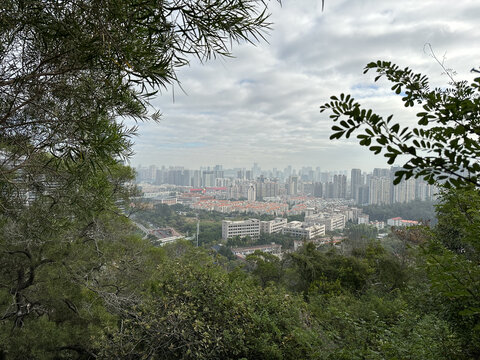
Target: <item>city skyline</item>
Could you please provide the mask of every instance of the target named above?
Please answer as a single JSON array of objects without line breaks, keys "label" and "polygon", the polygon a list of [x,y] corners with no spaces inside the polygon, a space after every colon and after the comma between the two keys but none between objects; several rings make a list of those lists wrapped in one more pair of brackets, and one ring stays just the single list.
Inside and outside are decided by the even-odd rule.
[{"label": "city skyline", "polygon": [[235,167],[224,164],[216,164],[204,165],[198,164],[191,166],[184,166],[179,164],[169,165],[162,164],[158,165],[153,163],[149,164],[138,164],[132,168],[137,169],[145,169],[153,167],[158,170],[178,169],[194,171],[200,170],[201,171],[219,171],[217,170],[226,171],[238,171],[238,170],[255,172],[256,165],[259,172],[266,173],[275,171],[280,172],[285,172],[288,168],[294,174],[300,174],[302,171],[307,169],[324,173],[339,174],[347,174],[348,172],[349,178],[351,170],[359,170],[363,173],[374,173],[375,170],[380,169],[390,170],[399,168],[399,165],[392,165],[384,164],[384,166],[374,167],[370,169],[358,168],[359,167],[348,168],[328,169],[318,165],[301,165],[293,166],[291,163],[284,167],[272,166],[274,167],[263,167],[254,162],[248,166],[243,166]]},{"label": "city skyline", "polygon": [[254,173],[257,164],[257,171],[264,174],[270,172],[284,172],[288,170],[297,175],[300,174],[307,169],[324,173],[339,174],[344,174],[349,173],[352,169],[359,170],[363,173],[372,173],[376,169],[387,169],[396,168],[396,165],[392,166],[377,167],[370,170],[356,168],[348,169],[325,169],[320,166],[309,165],[301,166],[293,166],[290,164],[284,167],[271,167],[271,168],[259,166],[257,162],[250,165],[252,166],[236,167],[230,167],[227,165],[222,164],[208,165],[195,165],[191,167],[180,165],[168,165],[146,164],[140,164],[132,167],[136,170],[141,169],[147,169],[153,167],[157,170],[165,169],[166,170],[173,170],[177,169],[193,171],[230,171],[240,171],[238,170]]},{"label": "city skyline", "polygon": [[[278,201],[280,196],[296,196],[300,195],[326,199],[351,199],[356,204],[380,204],[403,203],[415,200],[424,200],[434,198],[436,191],[435,186],[429,184],[423,180],[412,178],[393,185],[393,175],[398,168],[375,168],[372,173],[363,172],[359,169],[351,169],[348,177],[348,171],[334,172],[323,172],[319,169],[303,168],[297,172],[291,166],[281,170],[262,169],[255,163],[251,170],[241,169],[225,169],[220,165],[216,165],[213,169],[193,170],[180,167],[158,168],[154,165],[137,169],[136,183],[147,185],[149,195],[161,195],[164,199],[165,193],[161,192],[154,186],[179,186],[182,192],[186,191],[192,195],[203,194],[208,191],[216,199],[242,199],[252,203],[258,200]],[[209,209],[213,207],[224,208],[229,207],[229,202],[221,204],[217,203],[204,203],[198,206]],[[276,213],[286,210],[274,207],[267,210]],[[167,190],[168,196],[172,194]]]},{"label": "city skyline", "polygon": [[256,45],[242,44],[233,47],[234,58],[212,60],[203,64],[193,60],[190,67],[181,68],[178,73],[182,88],[175,84],[151,102],[162,114],[159,123],[147,122],[139,123],[139,136],[135,138],[133,165],[153,163],[169,165],[178,164],[188,167],[197,164],[228,163],[235,167],[248,167],[253,158],[262,167],[284,167],[289,164],[307,165],[321,163],[324,169],[353,168],[371,169],[386,166],[385,157],[375,156],[352,139],[339,141],[329,141],[331,122],[326,114],[320,114],[319,107],[331,97],[343,92],[350,93],[363,104],[385,115],[394,114],[394,120],[409,125],[418,109],[405,109],[398,95],[393,94],[386,82],[375,83],[373,74],[362,75],[364,66],[369,62],[380,59],[392,61],[403,67],[407,66],[430,77],[433,86],[445,86],[449,80],[430,53],[429,43],[440,60],[457,72],[456,79],[470,81],[475,77],[469,70],[479,65],[480,50],[470,45],[477,42],[475,35],[480,11],[480,3],[461,0],[454,3],[433,1],[364,1],[360,2],[326,1],[323,13],[320,1],[283,1],[282,7],[275,1],[270,2],[272,29],[266,37],[267,41]]}]

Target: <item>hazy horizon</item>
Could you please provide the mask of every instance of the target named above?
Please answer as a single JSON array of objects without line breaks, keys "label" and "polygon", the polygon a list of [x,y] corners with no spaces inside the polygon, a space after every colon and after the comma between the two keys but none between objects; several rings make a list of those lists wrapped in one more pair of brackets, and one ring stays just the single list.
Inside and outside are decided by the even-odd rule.
[{"label": "hazy horizon", "polygon": [[218,59],[201,64],[193,59],[190,67],[181,68],[178,73],[182,89],[175,85],[151,102],[163,114],[160,122],[139,123],[139,136],[135,138],[134,155],[130,162],[134,167],[140,164],[179,165],[192,168],[196,164],[228,164],[232,167],[247,167],[256,162],[263,168],[294,166],[319,166],[324,169],[351,168],[372,169],[378,167],[388,167],[384,157],[375,155],[357,144],[356,139],[329,141],[331,124],[328,114],[320,114],[319,107],[333,95],[349,92],[360,102],[384,115],[394,114],[394,121],[411,124],[418,109],[404,108],[399,95],[394,95],[385,81],[374,83],[374,73],[363,75],[363,68],[368,63],[379,59],[391,61],[429,76],[434,86],[445,86],[449,80],[442,72],[442,68],[432,57],[426,44],[430,44],[440,60],[457,72],[456,79],[471,81],[475,74],[469,73],[472,67],[480,65],[480,49],[471,45],[477,43],[476,32],[480,15],[480,3],[466,0],[454,2],[422,1],[325,1],[325,11],[321,11],[321,1],[287,0],[281,6],[275,1],[270,2],[272,29],[267,36],[268,43],[235,45],[233,49],[234,58]]}]

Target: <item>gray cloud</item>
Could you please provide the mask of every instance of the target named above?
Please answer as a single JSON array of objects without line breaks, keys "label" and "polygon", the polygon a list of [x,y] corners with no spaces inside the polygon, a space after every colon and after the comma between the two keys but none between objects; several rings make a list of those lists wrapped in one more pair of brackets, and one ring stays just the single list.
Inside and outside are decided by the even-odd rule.
[{"label": "gray cloud", "polygon": [[408,123],[414,122],[414,110],[404,108],[399,97],[391,94],[387,82],[373,83],[373,74],[362,75],[365,64],[378,59],[390,60],[430,76],[434,85],[443,86],[448,82],[440,67],[424,49],[425,43],[430,43],[440,60],[446,52],[446,64],[458,72],[458,78],[470,80],[474,77],[468,70],[480,63],[476,32],[480,9],[478,2],[464,0],[456,1],[454,7],[450,2],[428,1],[326,1],[325,12],[321,11],[321,1],[301,0],[286,0],[281,8],[276,2],[271,2],[272,20],[275,24],[266,42],[255,46],[244,44],[233,48],[235,58],[219,59],[203,64],[193,61],[190,67],[180,69],[178,74],[186,94],[176,85],[174,95],[171,89],[153,101],[154,106],[162,111],[163,117],[159,124],[139,123],[139,135],[135,140],[133,164],[183,165],[189,167],[218,164],[229,166],[250,167],[254,161],[265,167],[283,167],[289,164],[319,166],[326,169],[371,168],[386,164],[382,157],[376,157],[356,144],[355,140],[329,141],[331,123],[327,114],[319,114],[319,106],[328,100],[331,95],[351,92],[357,100],[385,115],[394,114],[397,122]]}]

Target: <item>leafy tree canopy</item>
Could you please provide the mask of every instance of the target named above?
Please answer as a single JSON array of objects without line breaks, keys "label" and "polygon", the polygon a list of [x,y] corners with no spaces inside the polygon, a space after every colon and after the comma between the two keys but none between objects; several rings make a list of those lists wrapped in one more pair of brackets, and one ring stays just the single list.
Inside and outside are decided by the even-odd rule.
[{"label": "leafy tree canopy", "polygon": [[480,76],[469,85],[466,81],[456,82],[452,81],[449,88],[431,88],[427,77],[408,68],[402,68],[388,61],[378,61],[367,64],[364,72],[375,70],[377,74],[375,81],[383,77],[393,84],[391,90],[400,95],[406,107],[419,106],[423,109],[416,114],[419,126],[411,128],[393,122],[393,115],[384,118],[370,109],[365,109],[349,95],[332,96],[331,101],[321,106],[321,111],[331,111],[330,117],[336,123],[332,127],[333,133],[331,139],[349,138],[354,132],[361,145],[367,147],[376,154],[383,153],[389,164],[393,164],[401,154],[409,159],[403,163],[403,168],[395,173],[394,183],[397,184],[403,179],[422,177],[431,184],[440,183],[450,186],[461,186],[467,184],[480,185],[480,165],[478,161],[480,154]]},{"label": "leafy tree canopy", "polygon": [[365,73],[373,69],[377,72],[376,80],[384,76],[393,84],[392,89],[396,94],[401,94],[406,107],[421,106],[423,110],[417,113],[418,126],[411,128],[393,123],[393,115],[385,119],[372,111],[363,108],[349,95],[334,96],[329,103],[322,105],[321,111],[332,111],[331,117],[334,121],[332,139],[348,137],[356,131],[361,146],[366,146],[376,154],[383,153],[391,165],[400,155],[409,159],[403,164],[403,168],[395,173],[394,183],[413,177],[422,177],[430,183],[442,187],[437,212],[438,225],[432,230],[420,227],[395,232],[397,236],[409,237],[409,244],[420,244],[422,259],[433,299],[429,309],[430,314],[437,312],[444,323],[434,325],[442,327],[447,326],[455,331],[458,343],[462,345],[462,353],[455,353],[454,358],[478,358],[480,346],[479,247],[478,237],[479,223],[479,182],[480,166],[478,160],[480,153],[479,135],[480,131],[480,78],[474,79],[472,83],[454,81],[453,77],[448,88],[431,89],[427,77],[386,61],[378,61],[366,65]]},{"label": "leafy tree canopy", "polygon": [[265,2],[260,0],[204,1],[176,0],[77,0],[55,1],[33,0],[4,0],[0,6],[0,257],[0,358],[44,359],[53,358],[96,358],[99,341],[107,330],[117,327],[115,311],[125,298],[135,302],[140,296],[138,286],[154,266],[158,253],[144,242],[131,235],[133,228],[122,214],[133,190],[124,184],[133,179],[133,172],[117,162],[131,154],[131,137],[136,131],[123,125],[122,118],[159,120],[159,112],[151,113],[149,101],[159,90],[177,81],[176,70],[195,56],[203,61],[218,56],[230,56],[231,44],[242,41],[254,42],[262,38],[269,25]]},{"label": "leafy tree canopy", "polygon": [[[0,23],[0,147],[8,150],[9,162],[27,161],[33,153],[43,151],[62,159],[88,160],[95,164],[108,155],[126,156],[130,154],[130,136],[134,129],[128,129],[116,121],[116,117],[132,117],[138,120],[148,119],[148,101],[160,89],[177,80],[175,70],[188,64],[190,56],[205,60],[218,56],[229,56],[231,43],[242,41],[255,41],[262,37],[269,25],[265,2],[258,0],[211,1],[167,0],[114,0],[96,1],[78,0],[56,1],[27,0],[23,1],[7,0],[2,2]],[[157,112],[152,119],[159,119]]]},{"label": "leafy tree canopy", "polygon": [[317,358],[323,341],[314,332],[302,300],[296,296],[287,296],[279,289],[271,287],[263,289],[259,287],[241,271],[228,273],[217,264],[201,249],[196,249],[185,243],[178,243],[166,247],[169,256],[162,262],[149,280],[149,288],[143,301],[122,308],[120,315],[125,325],[105,341],[101,357],[108,359],[114,358],[133,359],[141,358],[146,355],[156,359],[272,359]]}]

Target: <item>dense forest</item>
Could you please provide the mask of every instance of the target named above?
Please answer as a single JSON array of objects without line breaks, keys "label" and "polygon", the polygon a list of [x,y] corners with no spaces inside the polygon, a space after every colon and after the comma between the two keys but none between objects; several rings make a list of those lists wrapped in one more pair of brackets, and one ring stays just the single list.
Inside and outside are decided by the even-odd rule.
[{"label": "dense forest", "polygon": [[[445,187],[436,207],[438,224],[434,227],[419,226],[396,231],[382,244],[371,238],[374,233],[370,228],[351,228],[347,242],[338,249],[330,245],[318,248],[310,243],[280,259],[257,251],[242,262],[217,252],[182,241],[160,248],[141,238],[128,215],[136,189],[130,186],[134,173],[122,163],[131,155],[134,130],[119,120],[158,121],[160,114],[149,105],[157,91],[177,81],[176,70],[189,64],[188,57],[195,56],[203,61],[219,56],[230,56],[230,44],[262,38],[269,27],[267,5],[261,0],[216,1],[212,2],[134,0],[72,1],[6,0],[1,4],[0,24],[0,359],[480,359],[480,207],[478,151],[478,126],[480,77],[471,85],[455,82],[450,90],[430,90],[423,77],[381,62],[368,65],[395,82],[394,89],[406,88],[406,105],[425,104],[418,124],[427,128],[405,130],[357,107],[343,96],[331,100],[335,116],[353,116],[352,121],[340,121],[334,129],[334,138],[347,136],[366,122],[368,133],[358,139],[366,146],[377,140],[372,152],[386,151],[389,161],[402,153],[412,157],[396,175],[400,179],[416,176]],[[415,146],[406,142],[414,136],[423,137]],[[434,151],[420,157],[422,146]],[[427,126],[435,118],[438,126]]]}]

